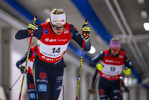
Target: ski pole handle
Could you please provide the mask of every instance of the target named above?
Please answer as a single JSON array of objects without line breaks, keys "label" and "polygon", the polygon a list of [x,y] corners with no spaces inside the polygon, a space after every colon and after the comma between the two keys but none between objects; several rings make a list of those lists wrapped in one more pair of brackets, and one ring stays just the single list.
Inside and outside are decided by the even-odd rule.
[{"label": "ski pole handle", "polygon": [[37,17],[38,16],[34,16],[34,20],[31,22],[36,23]]},{"label": "ski pole handle", "polygon": [[28,25],[28,31],[27,29],[28,33],[29,34],[30,34],[34,32],[35,29],[36,31],[36,25],[39,25],[36,23],[37,17],[38,16],[34,16],[34,18],[32,22]]},{"label": "ski pole handle", "polygon": [[88,24],[87,23],[87,19],[85,19],[85,24],[83,24],[82,29],[82,34],[84,39],[85,37],[85,40],[88,40],[90,31],[90,28]]},{"label": "ski pole handle", "polygon": [[[82,48],[84,51],[85,40],[85,36],[83,35],[83,41]],[[85,19],[85,25],[87,25],[87,19]],[[82,30],[82,35],[83,33],[83,32]]]},{"label": "ski pole handle", "polygon": [[88,22],[86,17],[85,22],[86,26],[87,25],[87,21]]}]

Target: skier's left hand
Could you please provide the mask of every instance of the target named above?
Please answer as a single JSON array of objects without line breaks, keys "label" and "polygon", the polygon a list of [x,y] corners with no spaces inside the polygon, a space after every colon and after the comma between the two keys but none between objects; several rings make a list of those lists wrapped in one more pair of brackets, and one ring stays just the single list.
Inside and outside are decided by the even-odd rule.
[{"label": "skier's left hand", "polygon": [[83,24],[82,29],[82,34],[86,41],[89,37],[90,29],[90,28],[88,24]]},{"label": "skier's left hand", "polygon": [[25,66],[22,66],[22,64],[19,68],[22,74],[28,73],[27,72],[27,70],[24,71]]},{"label": "skier's left hand", "polygon": [[132,69],[128,68],[123,71],[125,75],[130,75],[131,74],[131,70]]}]

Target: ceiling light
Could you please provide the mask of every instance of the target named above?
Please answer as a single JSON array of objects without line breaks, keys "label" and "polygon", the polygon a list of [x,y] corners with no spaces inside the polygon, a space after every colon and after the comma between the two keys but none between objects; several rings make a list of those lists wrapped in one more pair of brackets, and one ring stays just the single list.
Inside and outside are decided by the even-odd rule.
[{"label": "ceiling light", "polygon": [[94,54],[96,51],[96,50],[92,45],[91,48],[89,52],[90,54]]},{"label": "ceiling light", "polygon": [[30,0],[34,2],[38,0]]},{"label": "ceiling light", "polygon": [[145,30],[148,31],[149,31],[149,23],[144,23],[144,25],[143,25]]},{"label": "ceiling light", "polygon": [[137,0],[139,4],[144,4],[144,0]]},{"label": "ceiling light", "polygon": [[141,17],[145,19],[148,17],[147,11],[146,10],[142,10],[141,13]]}]

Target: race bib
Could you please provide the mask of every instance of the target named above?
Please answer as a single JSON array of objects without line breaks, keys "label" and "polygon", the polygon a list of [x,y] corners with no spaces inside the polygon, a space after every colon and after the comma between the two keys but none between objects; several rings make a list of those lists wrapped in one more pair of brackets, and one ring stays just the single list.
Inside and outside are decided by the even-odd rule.
[{"label": "race bib", "polygon": [[121,74],[123,69],[123,65],[112,65],[104,64],[104,69],[103,67],[102,73],[113,76]]},{"label": "race bib", "polygon": [[52,58],[56,58],[62,55],[64,51],[66,51],[68,44],[68,43],[64,45],[48,45],[44,44],[40,41],[38,42],[39,46],[38,44],[40,53],[44,55],[45,56]]}]

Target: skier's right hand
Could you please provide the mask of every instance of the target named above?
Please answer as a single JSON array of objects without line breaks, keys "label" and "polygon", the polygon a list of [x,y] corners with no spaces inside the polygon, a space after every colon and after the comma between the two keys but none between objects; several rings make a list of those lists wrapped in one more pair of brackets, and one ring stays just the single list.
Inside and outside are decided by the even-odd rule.
[{"label": "skier's right hand", "polygon": [[93,88],[89,89],[88,92],[91,92],[89,93],[93,94],[95,93],[95,89]]},{"label": "skier's right hand", "polygon": [[102,66],[101,63],[97,63],[99,64],[96,64],[97,69],[100,71],[104,68],[103,64]]},{"label": "skier's right hand", "polygon": [[34,23],[30,23],[28,26],[28,31],[29,33],[33,33],[37,28],[36,25],[38,24]]},{"label": "skier's right hand", "polygon": [[82,29],[82,34],[86,41],[87,39],[88,41],[90,31],[90,27],[89,24],[83,24]]}]

